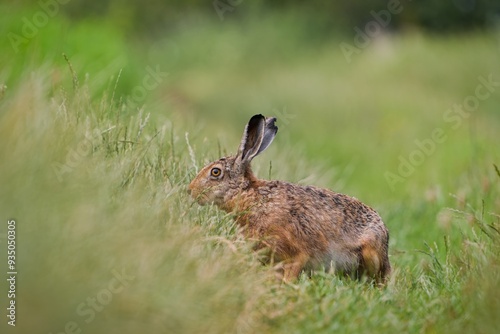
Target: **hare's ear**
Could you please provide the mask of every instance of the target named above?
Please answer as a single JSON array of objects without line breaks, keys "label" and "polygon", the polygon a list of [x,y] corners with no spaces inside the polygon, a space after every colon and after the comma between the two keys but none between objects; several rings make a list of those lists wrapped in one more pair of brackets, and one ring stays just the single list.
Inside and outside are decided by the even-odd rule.
[{"label": "hare's ear", "polygon": [[259,115],[255,115],[251,118],[246,126],[236,158],[237,164],[241,167],[248,165],[254,157],[263,151],[271,144],[277,132],[277,128],[275,124],[276,118],[266,118],[260,114]]},{"label": "hare's ear", "polygon": [[275,124],[275,123],[277,119],[274,117],[270,117],[265,119],[265,125],[263,139],[260,147],[256,155],[260,154],[263,151],[271,144],[278,131],[278,128]]}]

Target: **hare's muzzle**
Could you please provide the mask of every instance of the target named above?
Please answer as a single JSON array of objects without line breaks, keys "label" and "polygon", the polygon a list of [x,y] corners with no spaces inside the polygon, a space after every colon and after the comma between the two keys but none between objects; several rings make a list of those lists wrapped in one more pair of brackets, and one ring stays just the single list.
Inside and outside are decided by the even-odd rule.
[{"label": "hare's muzzle", "polygon": [[195,189],[193,183],[192,181],[188,186],[187,189],[188,196],[189,195],[193,197],[195,196],[195,191],[194,191]]}]

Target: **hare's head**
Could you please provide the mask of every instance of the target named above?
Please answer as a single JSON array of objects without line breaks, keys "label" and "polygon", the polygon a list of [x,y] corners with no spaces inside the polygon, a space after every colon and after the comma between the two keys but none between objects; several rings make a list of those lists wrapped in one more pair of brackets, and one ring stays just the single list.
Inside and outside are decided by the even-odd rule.
[{"label": "hare's head", "polygon": [[276,117],[266,118],[260,114],[252,117],[249,121],[245,128],[240,146],[236,155],[222,158],[205,166],[192,181],[189,185],[189,192],[193,198],[197,200],[199,204],[203,205],[208,203],[212,203],[223,207],[228,205],[232,198],[242,191],[248,188],[249,184],[257,180],[252,173],[250,165],[252,159],[267,148],[273,140],[279,128],[275,125]]}]

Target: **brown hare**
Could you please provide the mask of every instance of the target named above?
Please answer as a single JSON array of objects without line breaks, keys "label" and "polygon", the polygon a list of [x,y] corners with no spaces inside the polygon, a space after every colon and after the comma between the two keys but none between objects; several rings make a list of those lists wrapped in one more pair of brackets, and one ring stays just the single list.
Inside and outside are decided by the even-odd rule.
[{"label": "brown hare", "polygon": [[240,146],[236,155],[222,158],[205,166],[189,185],[189,193],[201,205],[213,203],[226,212],[235,214],[235,219],[246,237],[256,241],[256,249],[268,249],[271,261],[280,263],[282,278],[286,283],[298,277],[302,270],[311,270],[322,268],[357,277],[365,274],[383,284],[391,271],[388,255],[389,233],[377,212],[368,206],[349,196],[312,186],[303,186],[281,181],[258,179],[251,170],[251,161],[271,144],[277,132],[276,117],[266,118],[261,115],[255,115],[249,121],[245,128]]}]

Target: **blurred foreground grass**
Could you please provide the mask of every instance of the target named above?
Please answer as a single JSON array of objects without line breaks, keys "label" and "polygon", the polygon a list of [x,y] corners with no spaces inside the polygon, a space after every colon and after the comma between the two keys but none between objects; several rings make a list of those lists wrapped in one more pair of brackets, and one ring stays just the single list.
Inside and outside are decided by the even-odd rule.
[{"label": "blurred foreground grass", "polygon": [[[460,38],[435,38],[418,35],[388,36],[362,52],[348,67],[335,39],[328,43],[308,42],[293,32],[301,29],[288,19],[264,18],[260,24],[193,27],[144,48],[145,52],[131,51],[119,32],[109,31],[102,36],[102,59],[92,63],[93,36],[103,31],[54,20],[27,48],[21,59],[2,57],[1,80],[8,86],[0,102],[0,157],[0,211],[4,220],[15,218],[18,229],[18,326],[13,330],[22,333],[58,333],[77,328],[90,333],[147,333],[302,332],[438,333],[456,331],[494,333],[498,327],[499,241],[500,177],[492,164],[499,165],[500,93],[495,89],[456,129],[442,119],[447,110],[475,93],[479,77],[500,79],[497,44],[493,35],[481,34]],[[270,269],[262,266],[237,233],[230,217],[213,208],[194,205],[185,192],[186,185],[204,163],[236,148],[244,123],[251,114],[277,115],[280,132],[269,151],[254,162],[258,175],[323,186],[354,195],[379,210],[391,232],[391,258],[395,271],[387,288],[382,289],[320,273],[300,280],[295,286],[278,286]],[[389,170],[397,173],[399,155],[406,159],[437,128],[443,128],[448,136],[404,181],[391,189],[383,174]],[[141,86],[149,66],[170,73],[143,100],[131,99],[134,89]],[[78,76],[78,88],[61,53],[67,53]],[[61,27],[66,27],[67,36],[57,39]],[[123,59],[120,64],[103,59]]]}]

